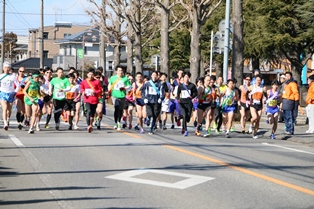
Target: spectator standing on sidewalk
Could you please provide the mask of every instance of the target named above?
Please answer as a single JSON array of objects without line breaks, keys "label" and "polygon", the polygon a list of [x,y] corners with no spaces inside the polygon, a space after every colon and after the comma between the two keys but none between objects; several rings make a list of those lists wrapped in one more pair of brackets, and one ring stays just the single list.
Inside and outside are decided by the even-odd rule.
[{"label": "spectator standing on sidewalk", "polygon": [[[283,73],[279,78],[279,93],[282,95],[283,94],[284,86],[286,79],[285,75]],[[283,113],[282,111],[279,111],[278,122],[284,122]],[[280,100],[278,105],[280,106],[281,101]]]},{"label": "spectator standing on sidewalk", "polygon": [[309,86],[308,93],[306,99],[306,105],[307,103],[306,111],[309,122],[309,129],[305,132],[308,133],[314,133],[314,75],[312,75],[308,77],[308,82]]},{"label": "spectator standing on sidewalk", "polygon": [[285,74],[286,78],[285,85],[284,83],[284,88],[282,98],[281,108],[283,112],[286,129],[285,133],[288,135],[293,135],[294,133],[294,128],[296,117],[295,111],[299,111],[298,110],[299,101],[300,97],[297,83],[293,78],[291,72],[286,72]]}]

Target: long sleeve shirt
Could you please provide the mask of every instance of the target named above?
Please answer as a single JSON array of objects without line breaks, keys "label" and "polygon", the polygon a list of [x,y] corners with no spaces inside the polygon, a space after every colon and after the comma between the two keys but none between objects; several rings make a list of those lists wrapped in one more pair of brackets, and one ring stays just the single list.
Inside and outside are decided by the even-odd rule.
[{"label": "long sleeve shirt", "polygon": [[[151,81],[146,82],[141,89],[142,98],[148,100],[148,103],[153,104],[158,103],[158,101],[159,99],[164,100],[165,96],[165,90],[163,85],[158,81],[153,82],[153,81],[149,80]],[[152,81],[153,83],[153,84],[151,83]]]},{"label": "long sleeve shirt", "polygon": [[192,99],[196,97],[198,92],[196,87],[193,83],[189,83],[187,86],[185,83],[186,89],[181,83],[178,87],[178,90],[176,98],[178,99],[176,100],[180,100],[180,103],[188,103],[192,102]]}]

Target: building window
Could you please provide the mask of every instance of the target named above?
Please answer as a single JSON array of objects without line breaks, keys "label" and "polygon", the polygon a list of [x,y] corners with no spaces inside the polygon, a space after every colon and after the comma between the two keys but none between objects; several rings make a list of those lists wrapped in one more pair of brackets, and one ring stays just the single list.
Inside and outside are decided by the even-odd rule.
[{"label": "building window", "polygon": [[64,38],[66,38],[72,35],[68,33],[64,33]]},{"label": "building window", "polygon": [[48,32],[44,32],[43,35],[43,39],[48,39]]},{"label": "building window", "polygon": [[49,51],[45,51],[43,52],[43,56],[44,60],[46,58],[48,58]]}]

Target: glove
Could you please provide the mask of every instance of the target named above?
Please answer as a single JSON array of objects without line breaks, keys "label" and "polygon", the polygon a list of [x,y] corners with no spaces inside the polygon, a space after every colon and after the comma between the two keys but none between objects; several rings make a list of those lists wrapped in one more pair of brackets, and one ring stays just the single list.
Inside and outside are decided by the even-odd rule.
[{"label": "glove", "polygon": [[159,98],[158,101],[159,104],[163,101]]},{"label": "glove", "polygon": [[148,99],[144,99],[144,103],[147,104],[148,103]]}]

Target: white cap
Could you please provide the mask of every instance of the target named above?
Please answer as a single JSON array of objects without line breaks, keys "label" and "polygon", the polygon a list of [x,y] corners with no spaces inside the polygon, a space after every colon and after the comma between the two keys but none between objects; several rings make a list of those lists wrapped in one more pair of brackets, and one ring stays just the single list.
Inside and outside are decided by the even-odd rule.
[{"label": "white cap", "polygon": [[280,78],[284,78],[285,79],[286,78],[285,75],[281,75]]},{"label": "white cap", "polygon": [[4,62],[3,65],[3,67],[11,67],[11,64],[8,62]]}]

